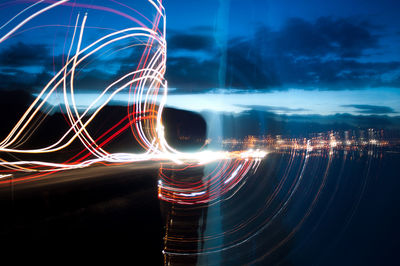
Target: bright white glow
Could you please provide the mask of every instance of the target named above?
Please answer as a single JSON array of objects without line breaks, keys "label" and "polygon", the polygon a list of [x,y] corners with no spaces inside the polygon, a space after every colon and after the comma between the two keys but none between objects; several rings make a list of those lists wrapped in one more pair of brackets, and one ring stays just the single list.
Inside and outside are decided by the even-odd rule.
[{"label": "bright white glow", "polygon": [[0,179],[7,178],[8,177],[12,177],[12,174],[7,174],[1,175],[0,173]]},{"label": "bright white glow", "polygon": [[240,165],[231,175],[227,180],[225,180],[224,184],[225,182],[225,184],[229,182],[234,178],[236,177],[239,171],[242,167],[242,165]]},{"label": "bright white glow", "polygon": [[201,192],[197,192],[189,193],[179,193],[178,195],[184,196],[187,197],[193,197],[205,194],[205,191]]}]

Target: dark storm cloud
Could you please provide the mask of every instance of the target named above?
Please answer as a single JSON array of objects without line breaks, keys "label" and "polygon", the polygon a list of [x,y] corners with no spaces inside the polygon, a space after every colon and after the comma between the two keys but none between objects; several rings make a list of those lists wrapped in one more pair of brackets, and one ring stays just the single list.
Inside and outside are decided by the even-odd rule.
[{"label": "dark storm cloud", "polygon": [[203,92],[208,89],[213,88],[218,84],[218,80],[217,76],[218,72],[218,61],[214,60],[209,60],[199,61],[198,59],[191,57],[172,57],[168,59],[166,77],[170,87],[174,87],[179,88],[180,92]]},{"label": "dark storm cloud", "polygon": [[[60,55],[53,56],[51,51],[43,44],[29,45],[25,43],[19,42],[0,51],[0,90],[4,91],[17,90],[23,90],[33,92],[37,91],[47,84],[53,76],[53,73],[57,73],[61,69],[67,58],[67,55],[58,54]],[[109,66],[112,63],[123,66],[133,58],[129,57],[118,60],[104,60],[100,58],[96,64],[89,65],[85,65],[84,69],[77,68],[75,79],[80,89],[88,90],[102,88],[110,83],[117,76],[104,71],[98,70],[98,68],[104,68],[104,64]],[[29,66],[29,70],[25,69]]]},{"label": "dark storm cloud", "polygon": [[[272,30],[264,26],[255,31],[253,36],[230,38],[225,51],[216,46],[213,29],[209,27],[197,27],[184,32],[170,31],[168,35],[168,53],[166,77],[170,87],[177,88],[175,93],[202,92],[217,88],[221,85],[227,89],[250,90],[283,90],[293,87],[298,88],[328,90],[355,89],[387,86],[400,88],[400,62],[385,60],[384,54],[379,62],[369,60],[368,54],[377,54],[385,49],[381,41],[382,36],[375,33],[385,31],[369,22],[352,18],[340,18],[322,17],[312,21],[296,18],[288,19],[279,30]],[[48,48],[42,44],[31,45],[18,43],[0,51],[0,81],[3,87],[14,86],[20,84],[28,88],[33,82],[19,81],[21,67],[37,66],[39,72],[50,74],[62,67],[62,55],[53,56]],[[131,54],[112,59],[100,58],[98,63],[87,66],[86,74],[91,71],[104,69],[109,72],[111,64],[119,76],[136,67],[143,49],[133,49]],[[105,79],[114,79],[114,74],[104,73],[100,75],[86,75],[82,84],[88,89],[105,84]],[[31,80],[39,77],[38,74],[27,73],[26,79]],[[225,68],[225,80],[219,80],[219,72]],[[226,52],[226,61],[221,61],[223,51]]]},{"label": "dark storm cloud", "polygon": [[227,53],[226,78],[225,83],[227,87],[231,88],[254,89],[264,89],[272,87],[280,86],[281,82],[275,70],[275,62],[265,60],[262,56],[253,49],[252,44],[248,43],[234,43],[228,48]]},{"label": "dark storm cloud", "polygon": [[12,67],[35,66],[39,65],[44,62],[49,58],[49,51],[45,45],[41,44],[32,44],[28,45],[21,42],[19,42],[5,49],[0,52],[0,65],[3,66]]},{"label": "dark storm cloud", "polygon": [[[30,44],[19,42],[0,50],[0,90],[4,91],[21,90],[33,92],[44,86],[51,78],[50,69],[52,66],[53,59],[50,51],[45,44]],[[29,72],[24,68],[30,67]]]},{"label": "dark storm cloud", "polygon": [[[218,88],[219,84],[225,84],[225,88],[258,89],[263,89],[267,87],[276,86],[280,85],[279,81],[273,70],[274,66],[268,62],[264,62],[263,58],[257,55],[253,55],[252,43],[247,41],[243,42],[233,41],[227,48],[226,73],[225,80],[221,81],[218,78],[220,67],[220,63],[221,51],[218,51],[211,35],[200,42],[195,44],[197,42],[198,35],[189,36],[188,34],[174,34],[182,39],[178,44],[176,40],[171,43],[174,38],[173,36],[168,44],[169,54],[167,62],[167,68],[166,77],[170,85],[179,89],[177,92],[201,92],[215,88]],[[193,55],[176,55],[180,50],[205,52],[205,56]],[[187,39],[185,43],[183,39]]]},{"label": "dark storm cloud", "polygon": [[270,42],[273,48],[274,52],[279,53],[297,56],[323,56],[330,55],[342,57],[360,57],[366,49],[377,48],[379,44],[379,36],[371,33],[376,27],[365,21],[358,21],[354,19],[346,18],[335,19],[330,17],[322,17],[313,22],[309,22],[299,18],[293,18],[288,20],[280,31],[275,32],[271,32],[267,29],[260,29],[259,35],[269,34],[270,38]]},{"label": "dark storm cloud", "polygon": [[214,40],[211,36],[200,34],[191,34],[179,33],[181,34],[176,33],[171,36],[168,40],[168,44],[169,48],[173,50],[178,49],[193,51],[203,50],[209,50],[213,48],[214,44]]},{"label": "dark storm cloud", "polygon": [[370,62],[364,63],[354,60],[349,59],[321,60],[317,58],[311,59],[304,59],[294,60],[288,57],[283,57],[279,60],[276,58],[270,58],[275,61],[276,69],[279,73],[279,78],[283,84],[294,86],[333,90],[342,89],[355,89],[373,87],[389,86],[394,87],[400,87],[400,84],[397,73],[400,69],[400,62]]},{"label": "dark storm cloud", "polygon": [[[354,89],[385,86],[400,87],[400,62],[390,61],[382,55],[383,60],[379,62],[369,60],[369,55],[378,55],[384,48],[380,41],[383,33],[378,34],[374,32],[384,32],[383,28],[373,25],[367,21],[354,18],[340,18],[322,17],[312,22],[297,18],[289,19],[281,29],[274,31],[264,26],[259,28],[252,37],[244,38],[232,38],[229,42],[226,52],[227,56],[226,65],[226,80],[222,81],[227,88],[262,90],[269,89],[285,89],[292,87],[329,90]],[[220,66],[221,51],[214,47],[210,47],[212,35],[212,31],[208,31],[209,37],[205,38],[207,31],[201,33],[202,38],[209,41],[194,41],[201,35],[196,34],[173,32],[177,39],[169,47],[167,66],[167,77],[171,86],[180,89],[195,88],[199,91],[215,88],[220,84],[217,77]],[[178,52],[182,49],[205,52],[204,59],[197,56],[180,56]]]},{"label": "dark storm cloud", "polygon": [[357,112],[365,114],[385,114],[396,113],[392,108],[385,106],[367,105],[362,105],[354,104],[352,105],[342,105],[342,107],[348,107],[358,109]]},{"label": "dark storm cloud", "polygon": [[368,61],[366,54],[377,50],[380,46],[380,36],[372,33],[380,28],[367,22],[351,18],[345,19],[337,19],[322,17],[312,23],[298,18],[291,19],[278,31],[272,31],[265,27],[261,27],[252,39],[238,41],[236,45],[241,53],[257,61],[257,66],[274,79],[267,83],[264,87],[286,88],[291,86],[307,88],[330,89],[347,89],[386,86],[400,86],[398,79],[400,67],[400,62],[380,62]]},{"label": "dark storm cloud", "polygon": [[50,79],[50,75],[46,72],[41,72],[35,74],[19,70],[15,70],[7,69],[7,71],[0,72],[0,90],[5,91],[14,90],[18,90],[33,91],[39,87],[44,86]]},{"label": "dark storm cloud", "polygon": [[[187,57],[171,57],[168,59],[166,77],[171,87],[178,88],[178,93],[192,92],[204,92],[214,88],[218,88],[219,84],[218,74],[219,70],[219,60],[216,59],[217,57],[200,61],[198,58],[185,56]],[[273,72],[264,71],[257,64],[257,60],[253,61],[235,49],[230,49],[228,53],[226,75],[224,83],[226,88],[255,89],[263,89],[269,86],[279,85],[279,81]]]},{"label": "dark storm cloud", "polygon": [[303,111],[307,111],[310,109],[300,108],[292,108],[281,106],[272,106],[254,105],[237,105],[237,106],[245,108],[249,108],[252,110],[270,112],[296,112]]}]

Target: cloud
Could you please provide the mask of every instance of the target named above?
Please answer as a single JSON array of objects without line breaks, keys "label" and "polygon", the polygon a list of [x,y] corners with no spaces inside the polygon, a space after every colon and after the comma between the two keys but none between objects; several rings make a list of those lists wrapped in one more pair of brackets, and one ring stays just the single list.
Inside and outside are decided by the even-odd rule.
[{"label": "cloud", "polygon": [[[249,42],[232,42],[227,48],[226,67],[225,80],[219,80],[219,74],[221,63],[221,52],[216,47],[211,34],[209,30],[210,35],[200,42],[199,35],[181,34],[174,33],[176,37],[172,37],[168,44],[169,53],[169,57],[167,61],[167,68],[166,77],[171,87],[178,88],[177,92],[201,92],[217,88],[218,90],[221,83],[226,88],[255,89],[263,89],[267,87],[279,85],[279,82],[273,71],[267,65],[262,62],[262,58],[255,56],[248,52],[249,46]],[[203,55],[199,54],[189,54],[181,55],[181,50],[206,52]],[[176,38],[179,36],[179,41]]]},{"label": "cloud", "polygon": [[278,71],[280,81],[288,86],[316,88],[325,90],[354,89],[389,86],[392,87],[400,87],[399,76],[400,66],[400,62],[361,62],[350,59],[325,60],[317,59],[309,59],[295,60],[283,57],[281,60],[276,60],[276,71]]},{"label": "cloud", "polygon": [[281,82],[275,70],[275,67],[273,61],[266,61],[258,54],[253,52],[251,46],[244,44],[233,44],[228,48],[227,53],[226,78],[225,83],[227,87],[253,89],[265,89],[280,86]]},{"label": "cloud", "polygon": [[315,22],[311,22],[298,18],[292,18],[286,21],[281,31],[271,32],[267,29],[260,29],[259,34],[268,34],[270,42],[275,52],[284,54],[288,54],[296,56],[325,56],[330,55],[345,58],[361,57],[366,49],[377,48],[379,45],[379,36],[373,34],[371,30],[376,27],[365,21],[360,21],[350,18],[343,18],[335,19],[331,17],[320,17]]},{"label": "cloud", "polygon": [[[384,52],[380,61],[369,60],[368,56],[372,54],[376,55],[385,48],[381,42],[382,35],[375,34],[376,30],[383,30],[365,20],[359,20],[355,18],[343,18],[321,17],[312,22],[297,18],[290,18],[281,29],[274,31],[264,26],[259,28],[254,35],[243,38],[230,38],[226,51],[226,80],[218,81],[218,75],[221,63],[221,52],[215,47],[209,47],[213,42],[194,42],[199,36],[195,34],[173,32],[182,39],[187,38],[188,42],[174,43],[169,48],[167,66],[167,75],[170,86],[180,88],[183,93],[187,89],[201,91],[218,87],[222,83],[228,88],[247,89],[252,90],[287,89],[291,87],[307,89],[338,90],[377,87],[400,87],[400,62],[387,59]],[[187,54],[183,56],[178,52],[182,49],[205,52],[204,56]],[[211,31],[204,31],[200,35],[209,41],[213,36]]]},{"label": "cloud", "polygon": [[178,88],[179,92],[203,92],[212,88],[216,87],[218,83],[218,61],[214,60],[209,60],[199,61],[198,59],[191,57],[170,57],[167,63],[166,79],[167,79],[170,87]]},{"label": "cloud", "polygon": [[18,42],[5,49],[0,52],[0,66],[14,67],[33,66],[37,66],[45,62],[49,57],[49,51],[46,45],[42,44],[29,44]]},{"label": "cloud", "polygon": [[288,113],[298,112],[305,111],[309,111],[309,109],[301,108],[292,108],[281,106],[273,106],[255,105],[237,105],[237,106],[245,108],[248,108],[252,110],[259,111],[271,112]]},{"label": "cloud", "polygon": [[[273,30],[264,26],[258,28],[252,36],[230,38],[225,51],[221,51],[216,45],[212,27],[197,27],[184,32],[170,30],[168,42],[168,53],[166,77],[170,87],[178,89],[173,93],[199,93],[222,88],[230,89],[259,91],[272,90],[285,90],[289,88],[331,90],[356,89],[375,87],[400,87],[400,62],[387,60],[384,53],[379,62],[369,60],[368,54],[377,54],[385,49],[381,41],[383,36],[375,33],[379,28],[367,21],[354,18],[343,18],[321,17],[312,22],[299,18],[288,19],[279,30]],[[1,87],[12,87],[19,85],[27,89],[34,83],[20,80],[21,74],[27,73],[26,80],[33,80],[39,78],[39,74],[50,74],[62,66],[62,54],[53,56],[45,44],[31,45],[19,42],[0,51],[0,77]],[[85,66],[83,74],[93,71],[103,71],[105,75],[81,75],[86,89],[95,88],[105,83],[105,79],[112,78],[136,68],[142,49],[132,49],[107,57],[96,58],[95,62]],[[36,67],[36,74],[28,73],[24,67]],[[225,75],[219,75],[222,69],[226,70]],[[224,52],[227,60],[222,60]],[[225,80],[218,80],[224,76]]]},{"label": "cloud", "polygon": [[366,114],[387,114],[396,113],[392,108],[385,106],[367,105],[362,105],[355,104],[351,105],[340,105],[343,107],[348,107],[357,109],[357,111],[355,112]]},{"label": "cloud", "polygon": [[[19,42],[0,50],[0,90],[4,91],[17,90],[22,90],[34,92],[42,88],[52,79],[53,73],[57,73],[61,69],[67,58],[66,54],[60,54],[53,56],[51,49],[47,49],[46,44],[31,44]],[[139,51],[144,50],[133,48],[129,51],[122,50],[119,54],[115,54],[110,58],[97,57],[92,56],[76,69],[75,79],[77,88],[85,90],[90,90],[103,88],[119,77],[118,75],[123,75],[135,69],[140,59]]]},{"label": "cloud", "polygon": [[174,50],[180,49],[184,50],[195,51],[202,50],[202,51],[206,50],[210,50],[213,49],[214,44],[214,40],[210,35],[202,34],[195,34],[179,33],[175,33],[168,39],[168,43],[169,49]]},{"label": "cloud", "polygon": [[0,91],[21,90],[30,91],[34,91],[38,88],[44,86],[50,79],[50,75],[46,72],[42,72],[34,74],[20,70],[15,70],[7,69],[7,71],[0,71]]}]

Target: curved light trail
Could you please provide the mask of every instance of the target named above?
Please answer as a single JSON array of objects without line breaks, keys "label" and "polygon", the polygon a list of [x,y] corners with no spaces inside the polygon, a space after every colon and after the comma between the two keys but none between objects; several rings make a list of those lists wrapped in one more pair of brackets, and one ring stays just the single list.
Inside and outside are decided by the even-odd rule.
[{"label": "curved light trail", "polygon": [[[83,15],[77,14],[72,38],[64,64],[44,87],[33,102],[8,134],[0,143],[0,154],[22,154],[36,156],[68,150],[72,143],[79,141],[83,147],[83,151],[64,162],[43,161],[39,159],[11,161],[1,159],[0,165],[4,170],[3,179],[18,171],[34,173],[31,177],[15,178],[13,182],[29,180],[59,171],[88,167],[97,163],[131,163],[152,160],[160,161],[163,165],[160,170],[159,197],[164,200],[184,204],[199,204],[217,200],[222,194],[213,192],[213,187],[221,187],[223,194],[237,186],[250,171],[255,171],[266,152],[257,150],[231,152],[219,151],[202,151],[194,153],[179,152],[168,144],[164,135],[164,127],[161,117],[167,98],[168,87],[165,78],[167,52],[166,33],[166,16],[162,1],[148,1],[154,9],[156,14],[153,22],[133,9],[146,20],[143,22],[117,10],[99,6],[75,3],[66,0],[60,1],[42,1],[36,2],[23,10],[0,27],[5,33],[0,38],[0,44],[15,36],[23,26],[52,9],[62,6],[73,6],[109,12],[127,18],[139,26],[115,31],[100,37],[88,45],[84,45],[86,22],[90,17],[87,13]],[[86,62],[108,50],[114,45],[123,44],[127,41],[146,46],[135,70],[128,73],[114,81],[104,88],[84,111],[78,110],[75,80],[78,70],[85,67]],[[65,115],[70,126],[68,130],[54,142],[44,147],[23,149],[23,145],[40,124],[42,114],[49,112],[47,102],[58,90],[61,90]],[[94,119],[113,99],[117,94],[124,91],[129,91],[128,112],[126,118],[129,124],[115,133],[115,129],[105,132],[102,136],[113,134],[105,140],[95,138],[88,129]],[[166,174],[164,165],[169,162],[173,163],[175,168],[194,168],[214,162],[218,162],[214,171],[206,177],[207,181],[197,186],[192,183],[182,185],[169,177],[185,170],[175,169]],[[139,145],[144,149],[144,153],[114,153],[107,151],[104,145],[129,128]],[[146,27],[146,22],[151,22],[152,28]],[[5,184],[7,180],[1,180],[0,185]],[[41,9],[34,11],[40,5]],[[119,122],[115,128],[120,127]]]},{"label": "curved light trail", "polygon": [[[168,93],[168,84],[164,77],[167,57],[166,26],[166,14],[161,0],[147,0],[155,14],[152,20],[132,8],[114,0],[109,1],[136,14],[137,18],[116,9],[73,2],[68,0],[56,1],[47,0],[35,1],[27,0],[32,3],[0,26],[0,45],[23,33],[44,27],[62,27],[72,31],[71,43],[64,45],[66,53],[63,64],[42,89],[11,130],[0,142],[0,186],[38,180],[60,171],[84,168],[97,164],[114,165],[155,161],[160,165],[158,180],[158,197],[166,203],[174,206],[175,215],[185,212],[185,218],[193,212],[204,220],[204,212],[214,208],[224,209],[223,215],[207,220],[207,226],[220,225],[224,222],[224,230],[202,230],[200,235],[182,237],[185,224],[175,232],[171,229],[165,239],[167,244],[163,256],[170,258],[193,256],[212,258],[215,254],[223,254],[227,265],[237,264],[236,255],[241,254],[246,262],[252,264],[269,262],[271,255],[291,244],[309,221],[316,221],[306,233],[312,233],[334,207],[333,203],[346,185],[342,180],[348,179],[360,187],[350,196],[356,200],[344,213],[344,223],[348,225],[367,186],[367,179],[353,181],[344,170],[351,159],[350,153],[357,150],[344,150],[342,156],[336,153],[338,148],[336,140],[312,144],[308,139],[301,148],[296,144],[284,152],[275,151],[269,155],[268,160],[262,160],[268,153],[263,150],[218,151],[204,150],[191,153],[178,151],[169,145],[165,137],[162,115]],[[88,63],[112,50],[115,45],[118,51],[138,46],[144,48],[134,69],[109,82],[107,86],[98,89],[97,97],[84,109],[79,108],[77,75]],[[77,7],[111,13],[128,20],[135,26],[114,30],[96,25],[87,26],[91,13],[78,14],[73,25],[29,25],[32,21],[53,9],[62,7]],[[43,147],[24,147],[53,108],[49,103],[50,98],[61,91],[62,111],[68,126],[63,134]],[[125,116],[117,119],[111,127],[104,131],[93,133],[93,122],[118,94],[129,92]],[[122,133],[130,131],[143,153],[111,152],[106,144],[118,140]],[[107,33],[90,42],[85,38],[87,31],[98,27]],[[365,177],[370,176],[369,167],[372,163],[372,148],[365,163]],[[312,217],[316,208],[324,208],[321,217]],[[45,155],[55,155],[53,160],[41,160]],[[179,249],[179,243],[191,247]],[[329,186],[334,186],[333,193],[329,193]],[[345,231],[341,230],[337,230],[339,237]],[[337,173],[331,171],[336,168],[341,170]],[[74,148],[78,142],[80,150]],[[24,160],[13,159],[22,156]],[[271,264],[280,264],[272,260]],[[231,200],[235,196],[240,199]]]}]

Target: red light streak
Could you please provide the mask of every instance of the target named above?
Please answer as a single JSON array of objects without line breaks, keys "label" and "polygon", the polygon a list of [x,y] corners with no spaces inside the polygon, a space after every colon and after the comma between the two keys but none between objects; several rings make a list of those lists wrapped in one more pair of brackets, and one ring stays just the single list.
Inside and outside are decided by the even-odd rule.
[{"label": "red light streak", "polygon": [[[88,167],[97,163],[106,165],[131,163],[155,160],[162,162],[160,170],[159,197],[164,200],[184,204],[200,204],[218,200],[223,195],[237,187],[249,172],[257,170],[260,160],[267,154],[262,151],[239,151],[235,152],[215,151],[202,151],[194,153],[185,153],[177,151],[168,144],[165,138],[161,115],[167,99],[168,86],[164,76],[166,70],[167,46],[165,32],[166,18],[161,1],[149,1],[156,11],[154,23],[134,9],[129,8],[152,25],[151,29],[138,19],[118,10],[106,7],[76,3],[71,3],[67,0],[59,1],[45,1],[36,2],[23,10],[0,27],[10,27],[16,19],[22,16],[27,17],[0,38],[0,44],[8,39],[31,29],[39,29],[41,26],[20,30],[20,28],[38,16],[44,16],[48,10],[61,6],[80,7],[113,13],[129,20],[140,26],[127,28],[104,35],[88,45],[84,45],[86,22],[90,18],[87,13],[82,17],[77,15],[72,39],[64,65],[44,87],[35,100],[10,132],[0,143],[0,153],[37,155],[68,150],[72,142],[79,141],[84,149],[63,162],[51,162],[38,160],[0,161],[0,185],[7,184],[14,172],[36,173],[14,178],[13,182],[31,181],[59,171]],[[146,38],[145,47],[135,71],[130,72],[114,81],[100,92],[97,98],[82,112],[77,109],[75,89],[75,79],[78,69],[84,68],[91,57],[108,51],[110,45],[131,39],[137,42]],[[57,141],[45,147],[24,149],[21,141],[34,127],[34,122],[45,108],[48,101],[58,89],[62,89],[65,112],[61,109],[69,128]],[[100,111],[120,92],[129,90],[129,98],[126,116],[95,139],[89,131],[88,127]],[[144,148],[145,153],[110,153],[105,146],[112,141],[118,141],[118,136],[129,129],[139,145]],[[215,168],[200,180],[194,181],[182,181],[171,177],[171,175],[187,175],[187,171],[200,168],[215,162]],[[29,11],[38,5],[47,5],[41,9],[29,15]],[[128,7],[116,1],[112,1],[121,6]]]}]

